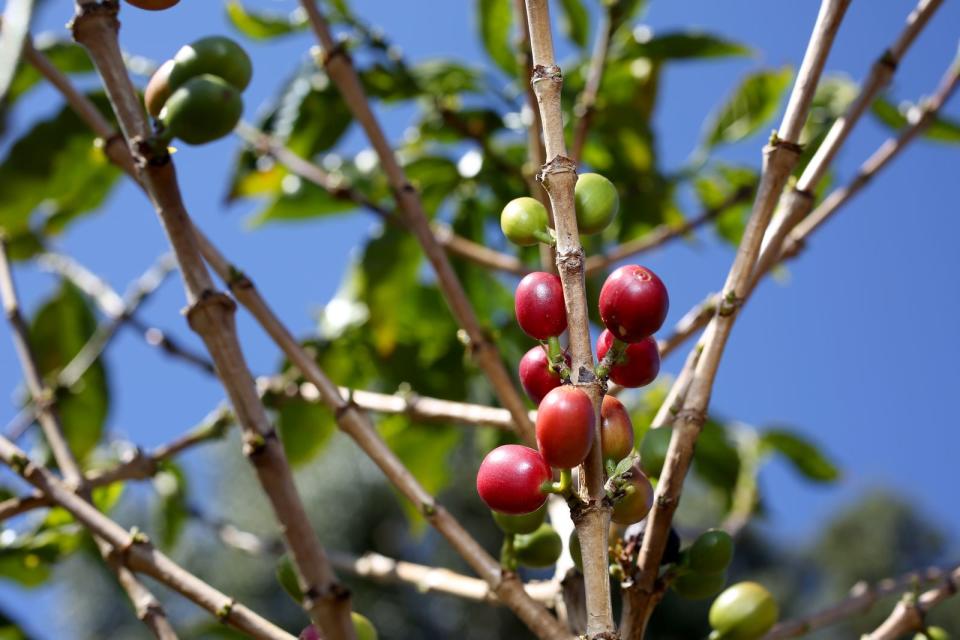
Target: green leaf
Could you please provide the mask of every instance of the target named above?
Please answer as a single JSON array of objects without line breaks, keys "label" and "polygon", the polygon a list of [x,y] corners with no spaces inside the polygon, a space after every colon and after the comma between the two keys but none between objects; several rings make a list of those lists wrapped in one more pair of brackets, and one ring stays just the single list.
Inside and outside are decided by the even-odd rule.
[{"label": "green leaf", "polygon": [[655,36],[641,40],[634,38],[627,50],[629,56],[642,57],[659,60],[676,60],[750,56],[754,52],[748,47],[740,43],[728,40],[716,35],[690,32],[673,32]]},{"label": "green leaf", "polygon": [[331,411],[321,403],[307,401],[301,398],[290,398],[284,397],[277,400],[278,413],[277,424],[286,455],[291,465],[295,467],[301,466],[315,458],[329,441],[336,428],[334,417]]},{"label": "green leaf", "polygon": [[425,210],[428,214],[432,215],[436,213],[440,206],[455,190],[462,180],[456,165],[449,159],[436,156],[425,156],[411,161],[403,167],[410,182],[418,191]]},{"label": "green leaf", "polygon": [[294,567],[291,559],[288,554],[283,554],[277,562],[275,573],[276,578],[284,590],[298,605],[303,601],[303,595],[299,585]]},{"label": "green leaf", "polygon": [[157,518],[157,528],[159,532],[161,546],[168,549],[175,546],[189,517],[189,509],[187,503],[187,484],[185,474],[175,463],[165,462],[163,468],[153,477],[153,485],[158,495]]},{"label": "green leaf", "polygon": [[738,478],[740,467],[739,453],[733,443],[729,440],[724,426],[712,419],[708,419],[704,426],[698,439],[694,459],[694,471],[709,484],[722,491],[729,500]]},{"label": "green leaf", "polygon": [[840,472],[836,465],[825,456],[815,444],[792,431],[781,429],[774,429],[764,432],[761,436],[761,446],[763,450],[779,453],[785,457],[799,473],[812,481],[826,483],[834,482],[839,478]]},{"label": "green leaf", "polygon": [[267,40],[297,32],[306,28],[308,23],[305,14],[301,12],[295,12],[287,16],[271,12],[253,11],[247,10],[240,0],[229,0],[225,6],[228,20],[241,33],[253,39],[260,40]]},{"label": "green leaf", "polygon": [[[881,123],[898,132],[910,123],[907,114],[912,106],[908,103],[904,104],[899,108],[884,98],[879,98],[872,104],[872,113]],[[955,121],[938,114],[930,122],[922,134],[923,138],[940,142],[953,143],[960,143],[960,122]]]},{"label": "green leaf", "polygon": [[49,578],[53,565],[77,549],[81,539],[79,534],[69,526],[51,529],[44,529],[34,533],[23,534],[7,544],[0,545],[0,578],[6,578],[27,587],[34,587],[44,583]]},{"label": "green leaf", "polygon": [[[34,46],[41,53],[60,71],[67,74],[78,73],[93,73],[95,69],[89,57],[81,46],[71,41],[42,35],[35,39]],[[13,79],[7,97],[11,103],[41,82],[43,78],[33,65],[21,62]]]},{"label": "green leaf", "polygon": [[706,129],[704,145],[710,148],[722,143],[731,143],[746,139],[761,130],[776,113],[793,74],[791,67],[784,67],[779,70],[763,70],[748,75],[727,100],[709,119]]},{"label": "green leaf", "polygon": [[336,197],[326,190],[297,176],[290,174],[283,178],[282,195],[269,200],[266,206],[250,220],[250,225],[256,227],[266,223],[283,221],[288,222],[326,216],[356,210],[358,206],[351,201]]},{"label": "green leaf", "polygon": [[[30,225],[30,216],[42,205],[44,216],[42,227],[48,233],[57,233],[71,220],[98,207],[110,192],[120,174],[119,170],[112,166],[95,144],[95,138],[88,128],[68,107],[64,107],[55,117],[36,124],[23,136],[14,143],[0,166],[0,228],[15,236],[25,231]],[[101,109],[108,109],[104,97],[92,96]]]},{"label": "green leaf", "polygon": [[588,12],[581,0],[561,0],[560,28],[567,37],[581,48],[585,48],[588,43],[588,36],[590,28]]},{"label": "green leaf", "polygon": [[481,40],[488,54],[498,67],[512,77],[518,73],[518,67],[513,51],[513,44],[511,40],[511,26],[513,22],[511,0],[478,0],[477,7]]},{"label": "green leaf", "polygon": [[29,640],[29,638],[19,627],[14,620],[1,611],[0,612],[0,640]]},{"label": "green leaf", "polygon": [[[51,380],[67,365],[86,343],[96,330],[97,321],[85,297],[73,284],[63,281],[57,292],[42,305],[33,318],[30,329],[30,341],[41,374]],[[72,389],[57,394],[57,408],[68,443],[76,456],[82,461],[100,440],[108,413],[110,397],[106,373],[102,360],[98,359],[84,374]]]},{"label": "green leaf", "polygon": [[[751,211],[751,202],[758,180],[758,173],[751,167],[743,167],[716,163],[710,171],[701,173],[694,180],[694,188],[704,210],[719,210],[714,220],[715,229],[722,238],[734,245],[739,244]],[[741,199],[737,194],[745,194]]]}]

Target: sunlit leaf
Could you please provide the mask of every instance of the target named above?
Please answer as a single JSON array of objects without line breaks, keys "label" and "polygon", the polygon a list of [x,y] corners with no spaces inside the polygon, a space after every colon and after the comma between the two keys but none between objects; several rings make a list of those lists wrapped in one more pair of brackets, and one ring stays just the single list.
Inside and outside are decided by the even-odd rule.
[{"label": "sunlit leaf", "polygon": [[512,11],[512,0],[480,0],[476,3],[481,40],[487,53],[499,68],[511,76],[516,74],[518,68],[511,39]]},{"label": "sunlit leaf", "polygon": [[793,75],[792,68],[784,67],[778,70],[764,70],[752,73],[745,78],[721,107],[710,116],[705,134],[705,146],[711,147],[724,143],[733,143],[747,138],[755,134],[768,124],[779,108],[784,94]]},{"label": "sunlit leaf", "polygon": [[287,457],[293,467],[300,466],[314,459],[323,449],[336,429],[336,424],[332,413],[323,403],[309,402],[301,398],[279,398],[278,403],[277,424]]},{"label": "sunlit leaf", "polygon": [[[67,74],[78,73],[91,73],[95,70],[89,57],[82,47],[72,41],[41,35],[36,38],[34,45],[41,54],[60,71]],[[7,96],[7,100],[12,102],[41,82],[43,78],[33,65],[22,61],[11,83]]]},{"label": "sunlit leaf", "polygon": [[749,56],[753,51],[747,46],[715,35],[691,32],[674,32],[655,35],[637,40],[634,36],[628,50],[630,56],[662,60],[670,60]]},{"label": "sunlit leaf", "polygon": [[28,588],[42,585],[49,577],[54,565],[77,549],[80,542],[80,535],[72,527],[63,527],[40,530],[34,533],[25,533],[6,543],[0,544],[0,579],[8,579]]},{"label": "sunlit leaf", "polygon": [[307,25],[305,14],[301,12],[295,12],[287,16],[272,12],[258,11],[252,11],[246,8],[240,0],[228,0],[225,6],[228,19],[237,30],[250,38],[261,40],[271,39],[305,29]]},{"label": "sunlit leaf", "polygon": [[571,40],[582,48],[587,46],[590,27],[589,15],[586,8],[581,0],[561,0],[560,7],[562,10],[560,16],[560,26],[564,34]]},{"label": "sunlit leaf", "polygon": [[[879,98],[872,104],[872,113],[881,123],[894,130],[899,131],[911,123],[909,116],[912,105],[904,104],[899,108],[883,98]],[[926,128],[922,134],[924,138],[940,142],[955,143],[960,143],[960,123],[941,114],[936,114]]]}]

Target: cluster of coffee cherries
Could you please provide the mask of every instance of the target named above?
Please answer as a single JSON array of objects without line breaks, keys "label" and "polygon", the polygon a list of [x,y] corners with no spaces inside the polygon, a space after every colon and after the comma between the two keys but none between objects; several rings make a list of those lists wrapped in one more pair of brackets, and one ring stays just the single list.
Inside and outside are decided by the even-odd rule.
[{"label": "cluster of coffee cherries", "polygon": [[198,40],[181,48],[172,59],[161,65],[149,80],[144,96],[147,112],[159,122],[158,136],[167,141],[177,138],[189,144],[199,145],[214,141],[229,134],[239,122],[243,109],[241,93],[249,84],[252,74],[252,64],[249,57],[239,44],[226,37],[210,36]]},{"label": "cluster of coffee cherries", "polygon": [[[520,359],[519,374],[523,389],[538,407],[536,426],[537,449],[511,444],[496,448],[484,458],[477,475],[478,494],[493,512],[497,523],[509,536],[528,536],[512,540],[516,558],[522,564],[529,548],[538,550],[533,562],[555,562],[561,546],[558,535],[544,522],[544,504],[549,493],[565,493],[569,488],[571,469],[583,463],[595,442],[595,415],[589,394],[570,383],[570,359],[558,341],[568,325],[562,284],[558,275],[536,271],[523,278],[515,291],[515,312],[520,329],[539,342]],[[663,324],[669,305],[666,287],[652,271],[637,264],[617,268],[605,281],[599,299],[600,315],[605,327],[596,344],[600,364],[597,375],[628,388],[650,384],[659,373],[660,361],[654,334]],[[634,431],[629,412],[615,396],[605,395],[601,407],[600,444],[606,470],[611,477],[607,487],[613,504],[612,521],[627,526],[642,520],[652,507],[653,485],[633,459]],[[620,205],[615,185],[601,175],[590,173],[579,176],[575,189],[575,206],[579,233],[598,234],[615,218]],[[509,202],[501,213],[501,227],[508,239],[521,246],[555,242],[544,205],[526,196]],[[553,469],[560,469],[560,482],[553,482]]]}]

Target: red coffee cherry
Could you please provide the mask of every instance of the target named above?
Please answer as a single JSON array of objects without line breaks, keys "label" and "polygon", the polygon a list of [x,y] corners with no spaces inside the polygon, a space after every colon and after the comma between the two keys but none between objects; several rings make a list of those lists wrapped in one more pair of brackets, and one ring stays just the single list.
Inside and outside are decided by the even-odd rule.
[{"label": "red coffee cherry", "polygon": [[558,336],[566,329],[567,321],[561,279],[556,275],[543,272],[535,272],[529,274],[522,279],[515,292],[515,311],[518,322],[525,333],[536,339],[542,340]]},{"label": "red coffee cherry", "polygon": [[627,493],[614,504],[611,519],[615,523],[627,525],[641,521],[647,515],[652,507],[654,490],[649,480],[643,473],[638,466],[634,466],[628,473],[627,482]]},{"label": "red coffee cherry", "polygon": [[667,290],[661,280],[650,270],[638,265],[628,265],[619,268],[609,275],[602,288],[599,299],[599,312],[604,325],[619,339],[626,342],[638,342],[655,333],[662,325],[666,317],[669,306],[669,300]]},{"label": "red coffee cherry", "polygon": [[520,445],[509,444],[498,447],[490,452],[481,463],[477,476],[477,490],[481,498],[488,507],[497,512],[513,515],[525,514],[535,511],[544,504],[547,496],[541,490],[542,483],[552,480],[552,470],[536,450]]},{"label": "red coffee cherry", "polygon": [[[549,391],[561,385],[562,381],[559,374],[549,369],[549,358],[545,348],[539,345],[530,349],[521,359],[519,365],[519,374],[522,386],[532,401],[538,405]],[[570,361],[570,356],[565,353],[565,359],[569,367]]]},{"label": "red coffee cherry", "polygon": [[540,453],[545,461],[551,466],[565,469],[577,466],[585,459],[593,443],[595,426],[595,417],[590,397],[580,389],[569,385],[559,387],[550,391],[539,405],[536,423],[536,435]]},{"label": "red coffee cherry", "polygon": [[[659,372],[661,361],[656,340],[651,336],[640,341],[628,344],[620,364],[612,366],[609,373],[610,380],[624,387],[631,388],[646,386],[655,380]],[[612,345],[614,338],[610,331],[605,329],[598,338],[596,346],[598,354],[598,358],[602,360]]]},{"label": "red coffee cherry", "polygon": [[611,461],[616,463],[625,458],[631,453],[634,445],[634,431],[631,418],[625,407],[615,396],[605,395],[601,407],[601,442],[604,461]]}]

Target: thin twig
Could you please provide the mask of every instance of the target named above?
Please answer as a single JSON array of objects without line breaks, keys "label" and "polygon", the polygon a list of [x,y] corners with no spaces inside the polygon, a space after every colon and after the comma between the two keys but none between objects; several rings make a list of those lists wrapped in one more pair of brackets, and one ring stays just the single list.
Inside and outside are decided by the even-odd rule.
[{"label": "thin twig", "polygon": [[129,533],[82,498],[73,493],[72,488],[56,478],[53,474],[30,459],[27,454],[5,438],[0,437],[0,459],[24,479],[73,515],[75,519],[88,528],[95,536],[104,540],[114,549],[113,553],[131,570],[147,575],[181,594],[215,616],[222,622],[254,637],[269,640],[294,640],[292,636],[232,598],[222,593],[188,572],[152,546],[146,536],[139,532]]},{"label": "thin twig", "polygon": [[557,267],[563,287],[571,361],[571,381],[589,395],[594,405],[597,431],[593,447],[580,469],[580,498],[584,502],[573,511],[582,553],[587,609],[587,638],[607,637],[614,632],[608,564],[608,532],[610,520],[610,503],[605,500],[604,475],[599,433],[599,410],[603,392],[602,383],[595,375],[585,290],[584,253],[579,239],[574,202],[574,187],[577,179],[576,164],[567,156],[561,105],[562,73],[555,60],[547,0],[525,0],[534,68],[531,80],[538,102],[543,128],[546,160],[538,177],[550,197],[556,229]]},{"label": "thin twig", "polygon": [[351,60],[345,49],[334,40],[327,21],[314,0],[301,0],[311,26],[322,46],[319,58],[330,77],[338,87],[354,117],[364,130],[379,159],[408,227],[418,239],[435,272],[438,284],[457,321],[468,337],[471,354],[490,382],[501,404],[510,410],[522,439],[529,443],[535,442],[533,425],[529,421],[524,402],[502,361],[498,349],[483,329],[447,256],[432,232],[418,193],[407,179],[373,111]]},{"label": "thin twig", "polygon": [[925,616],[934,606],[957,594],[960,581],[960,566],[944,577],[941,585],[925,592],[918,596],[912,593],[905,594],[886,620],[872,632],[863,636],[861,640],[895,640],[910,632],[922,631],[926,627]]},{"label": "thin twig", "polygon": [[762,640],[778,640],[803,636],[815,630],[836,624],[852,617],[866,614],[880,600],[887,596],[904,591],[909,588],[922,588],[934,582],[945,580],[949,573],[940,568],[933,567],[918,571],[914,571],[895,578],[889,578],[872,585],[862,582],[855,584],[847,598],[831,606],[812,614],[800,618],[778,623]]},{"label": "thin twig", "polygon": [[583,149],[596,107],[596,101],[602,81],[611,40],[615,26],[611,13],[612,9],[610,3],[604,3],[600,23],[597,28],[597,32],[587,74],[587,79],[583,90],[577,97],[574,108],[574,115],[576,119],[570,158],[577,164],[581,162]]},{"label": "thin twig", "polygon": [[281,444],[260,400],[237,337],[234,314],[236,305],[226,294],[217,291],[200,254],[192,224],[181,197],[173,163],[165,146],[154,139],[139,96],[128,75],[118,43],[118,3],[114,0],[99,2],[78,0],[72,27],[74,39],[85,48],[100,75],[139,176],[159,216],[177,259],[188,303],[186,314],[189,325],[203,340],[212,358],[244,433],[244,449],[272,506],[290,551],[304,597],[303,605],[319,628],[333,640],[355,638],[350,612],[350,593],[338,583],[302,504]]},{"label": "thin twig", "polygon": [[[22,314],[4,239],[0,236],[0,294],[6,316],[11,328],[27,387],[34,405],[40,407],[39,421],[48,445],[67,483],[84,498],[77,496],[79,500],[90,500],[89,490],[84,486],[84,479],[78,462],[70,449],[55,407],[53,391],[43,381],[30,345],[27,326]],[[101,538],[95,538],[99,551],[116,576],[121,586],[133,604],[138,616],[159,640],[176,640],[176,635],[159,602],[147,588],[124,566],[112,558],[110,546]],[[97,511],[87,502],[92,510]]]},{"label": "thin twig", "polygon": [[642,638],[656,599],[655,585],[659,566],[697,438],[704,423],[716,373],[745,291],[749,286],[764,234],[784,185],[800,154],[798,140],[828,54],[850,0],[823,0],[813,32],[790,97],[781,126],[764,150],[764,165],[753,210],[723,289],[723,300],[706,332],[703,345],[682,409],[677,416],[665,464],[656,489],[654,505],[648,518],[638,563],[640,572],[629,606],[625,607],[625,638]]}]

